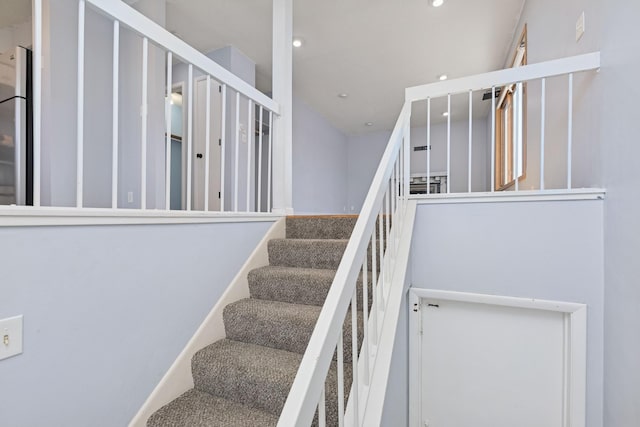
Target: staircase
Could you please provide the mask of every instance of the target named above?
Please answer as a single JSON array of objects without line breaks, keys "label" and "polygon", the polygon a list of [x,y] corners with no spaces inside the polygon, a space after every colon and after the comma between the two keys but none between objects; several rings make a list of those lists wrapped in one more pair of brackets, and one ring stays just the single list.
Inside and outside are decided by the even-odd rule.
[{"label": "staircase", "polygon": [[[227,305],[223,315],[226,337],[198,351],[192,359],[193,388],[154,413],[147,421],[148,427],[187,426],[275,426],[285,402],[318,317],[356,221],[357,216],[314,216],[310,217],[287,217],[286,222],[286,238],[270,240],[268,245],[269,265],[252,270],[248,276],[250,297]],[[326,412],[328,425],[338,425],[336,358],[335,354],[327,379]],[[344,352],[345,396],[348,396],[351,380],[351,353]],[[346,322],[343,330],[344,348],[351,348],[351,322]],[[360,343],[362,338],[362,314],[360,310],[358,332]]]}]

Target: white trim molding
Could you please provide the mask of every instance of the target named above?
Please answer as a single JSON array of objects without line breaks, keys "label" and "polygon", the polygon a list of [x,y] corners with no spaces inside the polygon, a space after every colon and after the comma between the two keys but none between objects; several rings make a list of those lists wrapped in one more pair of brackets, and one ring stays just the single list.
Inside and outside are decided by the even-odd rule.
[{"label": "white trim molding", "polygon": [[588,200],[604,200],[606,193],[606,189],[594,188],[585,188],[581,189],[538,190],[493,192],[459,193],[416,194],[409,196],[409,199],[416,200],[419,205],[426,204],[478,203],[530,202],[531,201],[565,201]]},{"label": "white trim molding", "polygon": [[564,351],[565,355],[563,385],[564,390],[562,427],[586,427],[586,357],[587,335],[587,308],[585,304],[503,296],[447,291],[430,289],[410,288],[409,293],[409,370],[411,374],[409,381],[409,425],[413,427],[421,427],[421,389],[420,382],[422,377],[421,368],[421,316],[411,316],[421,311],[424,300],[435,301],[450,301],[557,312],[564,314]]},{"label": "white trim molding", "polygon": [[65,226],[88,225],[122,225],[145,224],[180,224],[258,222],[274,222],[283,217],[283,215],[271,213],[244,213],[222,212],[149,210],[125,209],[41,207],[21,206],[0,206],[0,227],[29,226]]}]

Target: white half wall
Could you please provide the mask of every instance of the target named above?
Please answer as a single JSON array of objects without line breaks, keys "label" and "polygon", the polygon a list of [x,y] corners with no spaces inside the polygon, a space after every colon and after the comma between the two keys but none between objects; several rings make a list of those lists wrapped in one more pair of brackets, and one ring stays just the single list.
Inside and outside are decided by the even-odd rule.
[{"label": "white half wall", "polygon": [[412,246],[412,287],[581,303],[588,305],[587,360],[587,427],[602,427],[603,344],[604,301],[603,200],[581,200],[577,201],[552,201],[481,203],[425,204],[418,206]]},{"label": "white half wall", "polygon": [[170,225],[24,227],[0,227],[0,259],[2,263],[2,296],[0,300],[0,318],[24,314],[24,354],[0,362],[2,425],[17,427],[47,426],[98,427],[126,426],[184,347],[274,221],[267,222]]},{"label": "white half wall", "polygon": [[337,214],[346,212],[347,198],[347,137],[340,131],[334,127],[322,116],[300,99],[293,97],[293,206],[296,214]]}]

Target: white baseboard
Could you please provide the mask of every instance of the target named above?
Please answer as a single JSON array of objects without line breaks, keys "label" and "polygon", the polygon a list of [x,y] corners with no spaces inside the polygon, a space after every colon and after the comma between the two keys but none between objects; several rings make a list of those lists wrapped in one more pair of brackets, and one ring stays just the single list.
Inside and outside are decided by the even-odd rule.
[{"label": "white baseboard", "polygon": [[283,218],[275,222],[257,246],[198,329],[132,420],[128,427],[142,427],[146,426],[147,419],[157,410],[190,389],[194,386],[191,370],[191,359],[196,352],[206,346],[218,340],[226,338],[223,320],[223,309],[229,304],[249,296],[248,280],[247,276],[250,270],[263,266],[268,265],[268,241],[273,238],[285,238],[285,220]]}]

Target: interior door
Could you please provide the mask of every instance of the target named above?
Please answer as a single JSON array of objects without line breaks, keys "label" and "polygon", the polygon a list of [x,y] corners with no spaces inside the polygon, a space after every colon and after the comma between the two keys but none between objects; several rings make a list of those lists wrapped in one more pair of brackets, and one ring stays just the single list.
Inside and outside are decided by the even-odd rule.
[{"label": "interior door", "polygon": [[221,174],[221,148],[220,144],[221,134],[222,100],[219,83],[211,78],[210,91],[210,100],[209,123],[210,128],[209,145],[209,159],[206,158],[206,129],[207,81],[205,77],[194,80],[194,109],[192,162],[193,166],[192,201],[194,210],[205,210],[205,190],[206,162],[209,161],[208,211],[220,211]]},{"label": "interior door", "polygon": [[425,299],[421,304],[420,385],[420,427],[563,427],[563,423],[564,337],[565,313],[454,301]]}]

